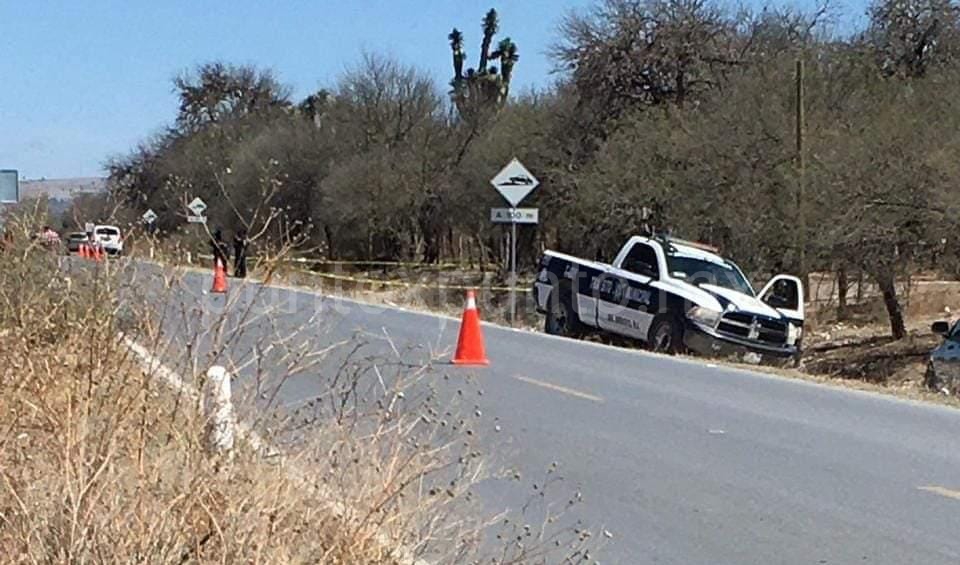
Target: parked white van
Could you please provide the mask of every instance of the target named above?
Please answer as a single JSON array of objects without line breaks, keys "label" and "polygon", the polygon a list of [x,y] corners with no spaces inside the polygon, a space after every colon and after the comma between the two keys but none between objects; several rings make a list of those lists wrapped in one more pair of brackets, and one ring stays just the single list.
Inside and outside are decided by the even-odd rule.
[{"label": "parked white van", "polygon": [[107,253],[115,255],[121,255],[123,251],[123,238],[119,227],[108,225],[98,225],[94,227],[93,238],[94,242],[100,245]]}]

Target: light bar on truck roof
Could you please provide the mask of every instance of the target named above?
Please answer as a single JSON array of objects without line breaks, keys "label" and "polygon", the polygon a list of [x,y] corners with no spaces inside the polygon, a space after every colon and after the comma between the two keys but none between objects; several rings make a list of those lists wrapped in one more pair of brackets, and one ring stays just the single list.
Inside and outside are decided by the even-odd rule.
[{"label": "light bar on truck roof", "polygon": [[720,255],[720,251],[717,247],[704,243],[681,239],[672,236],[667,238],[669,242],[696,248]]}]

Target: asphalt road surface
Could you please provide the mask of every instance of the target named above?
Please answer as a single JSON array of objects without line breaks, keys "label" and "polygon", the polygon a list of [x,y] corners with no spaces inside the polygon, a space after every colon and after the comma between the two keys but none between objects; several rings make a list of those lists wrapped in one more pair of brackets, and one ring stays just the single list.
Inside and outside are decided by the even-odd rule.
[{"label": "asphalt road surface", "polygon": [[[613,536],[599,557],[602,563],[753,564],[960,564],[960,412],[953,410],[678,359],[485,325],[484,333],[490,368],[454,368],[441,360],[433,363],[437,383],[470,375],[483,390],[482,408],[499,430],[488,434],[491,448],[503,465],[535,478],[557,461],[568,488],[579,488],[585,501],[574,510],[578,519],[609,531]],[[268,325],[247,328],[249,332],[283,334],[305,325],[311,341],[320,345],[362,336],[374,350],[398,352],[415,364],[438,355],[449,360],[457,338],[457,320],[360,304],[291,289],[273,289],[260,299],[280,312]],[[203,319],[223,298],[202,295],[210,286],[210,275],[189,274],[174,310],[192,313],[167,324],[170,336]],[[481,495],[492,510],[519,503],[517,488],[506,481],[487,484]],[[316,394],[314,379],[303,377],[285,383],[280,393],[283,404],[293,407]],[[231,278],[231,294],[246,292]]]}]

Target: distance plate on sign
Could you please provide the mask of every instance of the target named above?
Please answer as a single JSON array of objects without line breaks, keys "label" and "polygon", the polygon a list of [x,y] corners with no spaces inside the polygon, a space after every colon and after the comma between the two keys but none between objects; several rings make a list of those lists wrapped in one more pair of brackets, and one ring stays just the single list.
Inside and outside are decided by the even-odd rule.
[{"label": "distance plate on sign", "polygon": [[491,221],[494,223],[507,223],[530,224],[534,224],[538,223],[539,217],[539,208],[491,208]]}]

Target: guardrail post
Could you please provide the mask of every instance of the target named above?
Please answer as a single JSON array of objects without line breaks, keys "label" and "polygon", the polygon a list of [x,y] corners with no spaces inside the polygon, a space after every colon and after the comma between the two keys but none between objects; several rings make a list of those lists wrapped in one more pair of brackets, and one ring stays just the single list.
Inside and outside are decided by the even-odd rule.
[{"label": "guardrail post", "polygon": [[208,446],[211,452],[228,455],[232,452],[234,445],[234,434],[235,420],[232,402],[230,375],[223,366],[213,366],[207,372],[206,392],[204,406],[204,413],[208,428]]}]

